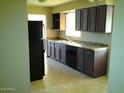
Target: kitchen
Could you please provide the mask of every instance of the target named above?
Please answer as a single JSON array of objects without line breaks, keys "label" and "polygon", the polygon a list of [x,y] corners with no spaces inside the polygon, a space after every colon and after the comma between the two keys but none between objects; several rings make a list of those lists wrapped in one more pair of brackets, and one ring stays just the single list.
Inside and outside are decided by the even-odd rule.
[{"label": "kitchen", "polygon": [[[50,9],[45,7],[46,8],[42,7],[42,10],[40,7],[32,6],[28,6],[29,15],[30,14],[35,14],[32,12],[38,11],[37,14],[45,15],[45,12],[47,13],[46,18],[48,28],[46,26],[47,40],[47,53],[48,59],[55,61],[57,60],[60,64],[63,63],[62,65],[65,65],[72,68],[77,71],[81,72],[86,75],[88,76],[95,77],[105,76],[108,72],[107,71],[107,66],[109,65],[108,58],[108,50],[109,50],[108,46],[110,46],[111,42],[111,30],[112,26],[113,10],[113,3],[111,2],[112,3],[107,5],[109,6],[104,6],[103,2],[87,2],[81,1],[77,4],[78,6],[80,2],[81,3],[85,5],[81,5],[75,8],[75,2],[70,3],[57,6],[58,7],[53,8],[49,14],[47,11],[50,11]],[[89,23],[91,23],[90,20],[87,21],[86,19],[90,19],[90,18],[87,18],[88,14],[87,12],[91,10],[92,7],[96,9],[101,9],[97,11],[103,11],[105,9],[106,9],[104,13],[102,12],[103,15],[100,20],[103,18],[103,20],[105,20],[103,24],[107,24],[107,26],[102,27],[102,31],[100,33],[97,28],[96,28],[92,29],[95,31],[87,31],[91,28]],[[82,10],[86,11],[86,16],[87,14],[86,18],[84,18],[86,21],[84,24],[85,25],[86,23],[87,27],[84,28],[84,32],[80,26],[80,19],[81,21],[80,15],[80,11],[84,11]],[[55,63],[47,61],[47,64],[54,64],[56,67]],[[73,8],[69,7],[68,8],[66,7],[71,5],[72,3]],[[81,66],[84,64],[88,64],[89,61],[89,65],[85,66]],[[82,63],[80,63],[84,61],[82,60],[88,60],[86,62]],[[87,58],[84,59],[83,54],[88,58],[86,59]],[[44,79],[48,77],[46,76],[48,75],[44,76]],[[40,89],[41,91],[40,86],[36,86]],[[71,51],[68,55],[68,52],[67,51]],[[99,24],[94,22],[93,24]],[[92,66],[93,65],[94,63],[94,67],[89,67]],[[92,57],[87,57],[88,55]],[[99,57],[98,58],[99,55],[103,55]],[[93,62],[93,63],[91,66],[91,62]],[[95,73],[94,71],[90,69],[94,69]],[[96,18],[91,18],[91,19],[95,19]],[[102,6],[103,8],[103,10],[101,8]],[[44,10],[48,10],[46,11],[42,11]],[[34,85],[35,88],[34,89],[37,87],[35,86]],[[95,5],[92,4],[96,3],[95,4]],[[98,6],[100,7],[95,7]],[[67,8],[62,8],[65,7]],[[98,51],[97,49],[98,46]],[[98,59],[99,61],[96,60]],[[48,19],[49,17],[49,21]],[[76,27],[76,31],[75,29]],[[74,53],[73,52],[74,49]]]},{"label": "kitchen", "polygon": [[[29,93],[30,88],[29,87],[30,83],[29,82],[29,73],[28,68],[29,68],[28,64],[29,60],[28,53],[29,53],[28,48],[28,36],[26,23],[26,10],[23,8],[26,7],[24,4],[25,0],[20,1],[20,5],[16,6],[17,4],[16,0],[13,0],[13,3],[7,3],[6,1],[2,1],[1,12],[1,32],[1,55],[1,59],[0,57],[1,63],[1,79],[0,83],[1,87],[0,90],[2,91],[3,87],[5,90],[5,88],[9,89],[16,88],[13,90],[16,90],[15,93]],[[70,45],[75,47],[75,44],[74,45],[73,42],[75,43],[76,42],[76,47],[80,49],[81,48],[79,43],[82,43],[86,45],[85,47],[83,45],[83,50],[85,51],[85,48],[90,46],[98,45],[97,47],[106,47],[106,45],[111,46],[111,42],[112,44],[112,54],[110,58],[113,62],[117,61],[118,58],[120,62],[122,59],[123,61],[123,56],[116,56],[116,60],[115,57],[116,53],[122,54],[121,53],[120,49],[123,47],[115,45],[115,40],[117,45],[121,43],[116,41],[119,39],[115,38],[117,34],[116,30],[118,29],[119,32],[121,32],[123,27],[121,24],[121,28],[118,24],[119,24],[119,18],[117,17],[123,18],[120,16],[115,17],[117,23],[114,22],[113,30],[116,32],[109,34],[95,32],[81,32],[81,37],[79,37],[69,36],[65,38],[66,34],[65,32],[55,31],[53,31],[52,26],[52,14],[55,13],[60,13],[60,11],[64,11],[65,12],[69,10],[79,9],[84,8],[88,8],[88,11],[90,7],[100,6],[106,4],[111,5],[111,0],[106,1],[96,0],[96,2],[92,2],[93,0],[92,1],[88,3],[81,0],[80,2],[70,3],[54,7],[55,8],[44,7],[36,6],[38,7],[32,6],[27,5],[28,10],[28,14],[46,15],[46,31],[47,31],[46,35],[48,39],[63,39],[67,41],[58,41],[54,43],[62,43],[65,45],[70,47]],[[77,68],[72,69],[70,68],[74,66],[69,67],[68,64],[62,64],[50,57],[50,58],[46,59],[50,62],[48,63],[53,62],[53,64],[51,64],[51,68],[54,64],[56,66],[55,71],[60,69],[60,67],[62,71],[63,66],[72,73],[66,73],[66,75],[71,74],[72,76],[76,76],[79,78],[73,81],[81,80],[80,79],[84,78],[84,81],[79,83],[75,83],[76,87],[72,86],[70,80],[70,86],[72,90],[74,93],[78,91],[77,87],[78,88],[79,88],[79,93],[80,93],[80,90],[84,91],[84,93],[90,93],[95,92],[94,88],[99,88],[97,87],[93,87],[90,92],[90,88],[84,89],[88,86],[83,86],[83,90],[79,87],[83,84],[87,84],[90,86],[94,86],[91,84],[95,84],[95,79],[97,83],[99,78],[93,78],[88,75],[77,70]],[[121,76],[118,72],[118,75],[116,71],[120,71],[119,67],[122,68],[122,67],[123,66],[118,63],[114,64],[110,62],[111,66],[109,74],[109,87],[109,92],[116,93],[120,88],[113,86],[117,84],[114,84],[115,82],[119,85],[122,85],[119,80],[118,83],[117,83],[116,78],[121,78],[116,76],[117,75]],[[46,79],[50,80],[52,78],[47,78],[47,73],[43,80],[41,80],[42,84],[40,83],[39,82],[39,86],[43,86],[41,85],[44,84],[43,87],[48,84],[49,86],[49,82],[45,83],[44,80]],[[115,9],[116,12],[118,12],[120,6],[119,3],[123,3],[118,1],[115,3],[118,5]],[[65,89],[66,89],[65,87],[69,86],[67,85],[64,86],[57,89]],[[57,85],[56,88],[52,86],[52,89],[54,93],[57,88]],[[119,68],[115,71],[114,69],[115,64]],[[50,92],[50,91],[46,89],[47,90],[39,91],[40,92]],[[54,76],[55,80],[50,84],[54,84],[58,82],[54,82],[57,78],[55,77]],[[120,38],[121,38],[123,34],[119,33],[118,34]],[[93,80],[92,82],[84,82],[89,80],[86,79]],[[5,21],[9,24],[6,24],[7,28],[5,28],[5,24],[4,20]],[[119,50],[117,52],[115,49],[116,46]],[[100,87],[98,93],[102,91]],[[62,91],[64,92],[71,91],[67,89],[66,91]],[[62,75],[58,78],[64,78]],[[7,34],[10,29],[11,33]],[[36,81],[33,85],[38,84]],[[7,11],[8,12],[3,12],[3,10]],[[9,61],[10,63],[11,64],[7,65]],[[85,52],[81,52],[85,55]],[[122,72],[122,76],[121,79],[123,77],[123,73]],[[57,72],[54,74],[58,75]],[[35,87],[35,89],[40,88],[36,87]],[[50,71],[49,67],[47,69]],[[80,75],[84,75],[82,76],[80,78]],[[49,75],[51,74],[48,71]],[[25,20],[21,20],[24,18]],[[104,83],[107,81],[103,81]],[[116,80],[113,82],[111,81]],[[84,4],[83,6],[81,5]],[[16,26],[13,25],[15,24]],[[113,40],[110,39],[112,38]],[[78,45],[77,43],[78,40]],[[57,44],[52,44],[55,45]],[[9,72],[10,74],[7,73]],[[16,79],[11,79],[14,78]],[[115,92],[113,91],[116,90]]]}]

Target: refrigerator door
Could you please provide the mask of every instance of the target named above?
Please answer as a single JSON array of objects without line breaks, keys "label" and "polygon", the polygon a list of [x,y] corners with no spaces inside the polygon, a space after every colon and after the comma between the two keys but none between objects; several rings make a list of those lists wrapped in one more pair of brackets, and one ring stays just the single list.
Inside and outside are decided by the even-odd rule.
[{"label": "refrigerator door", "polygon": [[42,28],[43,30],[42,25],[42,21],[28,21],[29,40],[29,47],[30,63],[30,77],[31,81],[42,79],[44,75],[44,54],[43,45],[43,41],[41,39],[43,34],[42,33]]}]

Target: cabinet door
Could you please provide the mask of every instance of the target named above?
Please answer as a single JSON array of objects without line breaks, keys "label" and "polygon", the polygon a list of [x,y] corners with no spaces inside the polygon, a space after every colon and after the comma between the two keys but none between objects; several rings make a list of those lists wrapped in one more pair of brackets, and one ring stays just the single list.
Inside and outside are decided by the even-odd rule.
[{"label": "cabinet door", "polygon": [[96,7],[90,7],[92,8],[88,8],[88,31],[95,31],[96,29],[95,30],[96,26]]},{"label": "cabinet door", "polygon": [[84,56],[85,58],[84,53],[84,49],[78,48],[77,51],[77,69],[82,72],[83,72],[84,68]]},{"label": "cabinet door", "polygon": [[66,46],[63,44],[61,44],[60,49],[60,62],[65,63],[66,61]]},{"label": "cabinet door", "polygon": [[47,56],[50,57],[51,56],[50,53],[50,43],[51,42],[47,41]]},{"label": "cabinet door", "polygon": [[78,67],[77,66],[77,48],[72,46],[67,46],[66,49],[66,64],[71,67],[74,68]]},{"label": "cabinet door", "polygon": [[54,57],[54,42],[51,42],[51,48],[50,46],[51,50],[50,48],[51,53],[52,54],[50,54],[53,59]]},{"label": "cabinet door", "polygon": [[66,60],[66,49],[64,48],[62,48],[62,60],[61,60],[64,64]]},{"label": "cabinet door", "polygon": [[94,51],[90,50],[85,50],[85,57],[84,61],[85,59],[84,64],[84,73],[86,73],[88,75],[93,76],[94,72]]},{"label": "cabinet door", "polygon": [[55,59],[59,61],[59,55],[60,57],[59,52],[59,46],[55,45],[55,46],[54,50],[55,48],[54,52],[56,53],[54,53]]},{"label": "cabinet door", "polygon": [[75,29],[79,31],[81,31],[81,9],[77,9],[79,10],[76,10],[76,28]]},{"label": "cabinet door", "polygon": [[96,17],[97,15],[96,24],[96,31],[99,32],[105,32],[106,18],[107,9],[107,5],[101,5],[103,6],[98,6],[97,9],[97,13]]},{"label": "cabinet door", "polygon": [[55,13],[57,14],[53,14],[52,18],[53,24],[53,29],[60,29],[60,13]]},{"label": "cabinet door", "polygon": [[87,31],[87,19],[88,9],[85,8],[81,10],[81,31]]}]

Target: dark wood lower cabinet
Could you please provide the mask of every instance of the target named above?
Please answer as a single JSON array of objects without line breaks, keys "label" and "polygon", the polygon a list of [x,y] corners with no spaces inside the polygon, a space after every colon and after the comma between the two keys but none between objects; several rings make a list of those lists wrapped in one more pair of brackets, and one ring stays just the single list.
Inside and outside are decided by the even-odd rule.
[{"label": "dark wood lower cabinet", "polygon": [[79,48],[77,53],[78,55],[77,64],[78,62],[77,67],[77,69],[82,72],[90,76],[94,77],[98,77],[104,75],[106,75],[107,69],[107,49],[103,50],[95,50],[85,49],[81,49]]},{"label": "dark wood lower cabinet", "polygon": [[48,42],[47,50],[47,54],[48,52],[47,56],[55,59],[59,62],[63,63],[83,73],[92,77],[97,77],[101,76],[106,75],[107,69],[107,57],[108,52],[107,48],[103,49],[99,50],[101,49],[95,50],[82,48],[76,47],[70,45],[62,44],[63,43],[50,42],[49,44]]},{"label": "dark wood lower cabinet", "polygon": [[59,53],[60,57],[58,58],[60,58],[60,62],[65,63],[66,63],[66,45],[64,44],[60,44]]},{"label": "dark wood lower cabinet", "polygon": [[54,58],[55,54],[54,56],[54,50],[55,52],[54,47],[54,42],[51,41],[47,41],[47,56],[50,57]]},{"label": "dark wood lower cabinet", "polygon": [[50,51],[52,52],[50,53],[52,58],[54,58],[55,54],[54,56],[54,42],[51,42],[51,49],[50,47],[51,50]]},{"label": "dark wood lower cabinet", "polygon": [[71,67],[76,69],[77,65],[77,48],[72,46],[66,46],[66,64]]},{"label": "dark wood lower cabinet", "polygon": [[87,50],[84,51],[84,73],[91,76],[94,76],[94,51],[90,50],[85,49]]},{"label": "dark wood lower cabinet", "polygon": [[85,59],[84,53],[85,49],[79,48],[77,48],[77,70],[80,70],[78,71],[84,72],[84,57]]},{"label": "dark wood lower cabinet", "polygon": [[47,57],[49,57],[53,58],[62,63],[65,63],[66,61],[66,45],[61,43],[55,43],[48,40],[47,43]]},{"label": "dark wood lower cabinet", "polygon": [[54,51],[54,55],[55,59],[59,61],[60,59],[60,51],[59,53],[60,49],[59,44],[57,43],[55,43]]}]

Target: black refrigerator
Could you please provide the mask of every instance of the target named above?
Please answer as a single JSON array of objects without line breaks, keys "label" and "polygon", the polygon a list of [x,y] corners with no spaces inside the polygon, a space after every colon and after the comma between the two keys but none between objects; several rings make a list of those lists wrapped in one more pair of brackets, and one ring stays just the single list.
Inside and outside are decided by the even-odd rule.
[{"label": "black refrigerator", "polygon": [[29,54],[30,58],[29,56],[30,60],[30,80],[33,81],[43,79],[44,73],[44,45],[42,37],[43,39],[43,22],[41,21],[28,21],[28,26],[29,42]]}]

